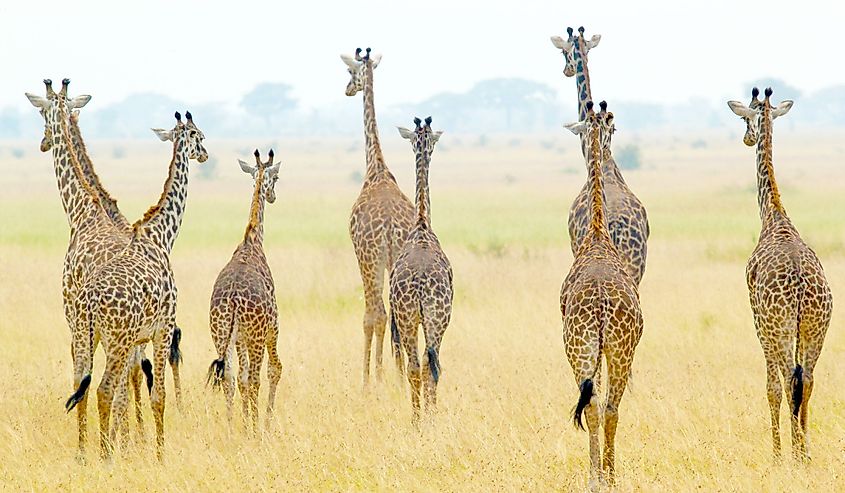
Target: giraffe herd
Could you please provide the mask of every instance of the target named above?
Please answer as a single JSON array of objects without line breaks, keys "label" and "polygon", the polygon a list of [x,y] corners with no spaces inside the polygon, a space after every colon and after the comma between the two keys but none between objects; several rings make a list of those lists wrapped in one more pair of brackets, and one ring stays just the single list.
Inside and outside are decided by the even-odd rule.
[{"label": "giraffe herd", "polygon": [[[80,132],[79,113],[91,96],[68,97],[68,78],[57,93],[46,79],[46,96],[26,95],[45,120],[41,151],[51,151],[61,199],[71,232],[62,277],[64,315],[71,332],[73,392],[66,402],[66,411],[77,410],[78,452],[84,455],[87,439],[87,398],[93,375],[93,353],[101,344],[107,360],[97,391],[101,457],[110,457],[116,444],[125,448],[129,437],[128,403],[131,383],[139,434],[143,436],[142,388],[146,382],[155,421],[157,454],[161,459],[164,445],[165,367],[171,365],[177,404],[181,404],[179,329],[176,324],[177,288],[170,257],[186,211],[190,161],[206,162],[205,136],[189,112],[176,114],[174,127],[152,131],[174,147],[160,198],[135,222],[130,224],[97,176]],[[591,484],[615,482],[615,440],[620,403],[632,371],[633,357],[644,328],[639,289],[646,267],[649,224],[645,207],[626,183],[610,151],[615,119],[605,103],[593,104],[587,54],[599,44],[601,36],[585,37],[583,26],[551,41],[564,54],[564,75],[576,78],[578,121],[565,126],[579,137],[588,177],[569,210],[568,227],[574,261],[560,291],[564,351],[571,366],[579,396],[572,415],[575,426],[588,429]],[[414,424],[420,426],[424,402],[427,413],[437,405],[436,391],[441,374],[440,347],[451,319],[454,290],[452,267],[432,226],[428,173],[433,151],[443,132],[432,130],[432,118],[414,118],[414,129],[399,127],[400,136],[410,142],[415,157],[416,189],[412,204],[385,163],[375,116],[373,73],[382,58],[360,48],[352,55],[340,55],[350,75],[345,95],[363,94],[366,175],[350,216],[349,229],[364,289],[363,385],[369,386],[372,348],[375,341],[375,374],[382,380],[384,336],[389,323],[394,360],[410,384]],[[730,100],[729,108],[747,124],[743,142],[756,148],[758,202],[762,227],[758,243],[749,259],[746,274],[754,324],[765,357],[774,457],[781,455],[779,414],[785,386],[791,417],[793,456],[808,460],[807,431],[815,368],[831,318],[832,296],[818,257],[802,239],[784,209],[774,173],[772,154],[773,121],[791,110],[792,100],[772,105],[772,89],[753,89],[749,105]],[[246,232],[212,287],[208,325],[217,357],[208,369],[208,382],[223,388],[230,422],[236,386],[242,398],[244,419],[257,431],[261,365],[267,351],[269,390],[266,418],[269,427],[283,367],[277,349],[279,318],[273,277],[264,250],[264,212],[266,203],[273,203],[280,167],[271,149],[265,162],[256,149],[254,166],[239,160],[240,168],[254,180]],[[388,310],[384,303],[385,273],[388,280]],[[424,342],[421,363],[418,345],[420,328]],[[146,358],[146,345],[151,344],[152,359]]]}]

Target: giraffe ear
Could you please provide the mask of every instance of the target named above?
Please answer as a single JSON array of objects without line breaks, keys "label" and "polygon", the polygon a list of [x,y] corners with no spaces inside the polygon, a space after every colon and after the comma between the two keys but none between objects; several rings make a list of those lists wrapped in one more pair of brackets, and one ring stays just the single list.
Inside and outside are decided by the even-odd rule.
[{"label": "giraffe ear", "polygon": [[72,110],[74,109],[78,109],[83,107],[90,101],[92,96],[88,95],[81,95],[76,97],[69,100],[68,103],[68,108]]},{"label": "giraffe ear", "polygon": [[432,137],[432,143],[437,143],[443,132],[442,130],[438,130],[433,133],[431,139]]},{"label": "giraffe ear", "polygon": [[279,172],[281,163],[280,161],[269,168],[268,171],[270,176],[277,176]]},{"label": "giraffe ear", "polygon": [[586,131],[586,122],[580,121],[581,122],[576,122],[568,124],[564,124],[564,127],[569,130],[576,135],[580,135]]},{"label": "giraffe ear", "polygon": [[596,48],[594,47],[598,46],[601,39],[601,35],[595,34],[597,35],[593,35],[589,41],[587,41],[587,45],[589,49]]},{"label": "giraffe ear", "polygon": [[772,118],[774,119],[784,115],[789,112],[792,107],[794,103],[792,100],[785,100],[780,103],[772,112]]},{"label": "giraffe ear", "polygon": [[167,130],[159,128],[152,128],[151,130],[158,136],[160,140],[164,142],[173,140],[173,136],[172,131]]},{"label": "giraffe ear", "polygon": [[750,118],[756,113],[752,110],[739,101],[734,101],[732,100],[727,103],[730,109],[737,115],[743,118]]},{"label": "giraffe ear", "polygon": [[559,36],[553,36],[550,38],[552,43],[557,49],[563,50],[567,50],[572,46],[565,40]]},{"label": "giraffe ear", "polygon": [[30,102],[33,106],[40,109],[44,109],[49,106],[49,102],[46,98],[29,93],[24,93]]},{"label": "giraffe ear", "polygon": [[340,57],[345,64],[352,70],[356,70],[360,67],[360,63],[352,56],[347,54],[341,54]]},{"label": "giraffe ear", "polygon": [[400,134],[404,139],[410,140],[414,137],[414,132],[404,127],[399,126],[397,128]]},{"label": "giraffe ear", "polygon": [[247,163],[239,159],[238,158],[238,162],[242,171],[251,175],[255,175],[254,174],[257,169],[251,166]]},{"label": "giraffe ear", "polygon": [[371,56],[372,64],[372,68],[375,69],[379,64],[382,58],[382,54],[376,54]]}]

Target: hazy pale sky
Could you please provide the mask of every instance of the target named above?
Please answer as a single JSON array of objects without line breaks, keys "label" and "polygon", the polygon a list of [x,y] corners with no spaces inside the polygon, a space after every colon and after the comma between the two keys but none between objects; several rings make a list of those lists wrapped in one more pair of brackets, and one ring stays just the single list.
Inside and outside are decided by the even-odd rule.
[{"label": "hazy pale sky", "polygon": [[267,80],[290,83],[304,107],[354,104],[343,95],[348,76],[338,54],[369,46],[385,57],[376,72],[376,100],[379,105],[421,100],[440,91],[464,91],[480,80],[495,77],[520,77],[540,81],[558,89],[564,98],[575,98],[573,79],[562,76],[563,58],[548,40],[551,35],[565,35],[565,27],[585,25],[587,36],[602,34],[602,43],[589,54],[593,97],[609,100],[685,101],[693,97],[747,99],[747,81],[766,76],[781,78],[807,92],[845,82],[842,29],[845,7],[834,1],[749,2],[715,0],[696,2],[652,0],[624,1],[478,1],[474,0],[362,1],[145,0],[141,1],[90,0],[40,1],[3,0],[0,4],[0,51],[4,68],[0,83],[0,106],[28,107],[23,92],[43,93],[42,78],[72,78],[71,94],[93,94],[92,109],[137,92],[155,91],[191,103],[210,101],[235,103],[256,84]]}]

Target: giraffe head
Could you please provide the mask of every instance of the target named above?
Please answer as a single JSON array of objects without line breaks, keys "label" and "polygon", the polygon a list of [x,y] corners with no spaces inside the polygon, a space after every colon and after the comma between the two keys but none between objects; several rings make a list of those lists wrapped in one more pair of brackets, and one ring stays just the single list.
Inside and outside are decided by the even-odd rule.
[{"label": "giraffe head", "polygon": [[761,129],[764,124],[771,125],[772,121],[777,118],[784,115],[790,110],[794,103],[791,99],[780,102],[777,107],[772,106],[770,99],[773,92],[771,88],[766,89],[764,95],[764,99],[759,99],[759,91],[756,87],[752,89],[752,97],[748,107],[738,101],[729,101],[728,105],[733,112],[744,120],[747,126],[743,141],[748,146],[755,146],[759,141],[762,133]]},{"label": "giraffe head", "polygon": [[582,121],[564,125],[568,129],[573,133],[577,135],[593,136],[593,132],[598,132],[599,138],[599,143],[602,154],[602,159],[607,159],[610,154],[610,147],[613,133],[615,133],[614,113],[607,111],[607,103],[604,101],[600,102],[600,112],[595,112],[593,103],[590,100],[587,104],[587,118]]},{"label": "giraffe head", "polygon": [[381,59],[381,55],[371,55],[371,49],[367,48],[364,56],[361,56],[362,48],[357,48],[354,56],[344,54],[340,55],[342,60],[347,66],[351,78],[347,86],[346,91],[346,96],[353,96],[363,89],[365,78],[370,76],[369,68],[374,70],[379,64]]},{"label": "giraffe head", "polygon": [[401,136],[405,139],[409,140],[416,155],[420,155],[424,154],[430,156],[433,152],[434,147],[444,131],[432,131],[431,126],[432,119],[430,116],[425,119],[423,126],[423,121],[418,118],[414,118],[415,130],[410,130],[404,127],[397,127]]},{"label": "giraffe head", "polygon": [[574,30],[570,27],[567,28],[568,37],[565,41],[561,36],[554,36],[550,38],[555,47],[561,50],[565,58],[565,66],[564,73],[567,77],[571,77],[575,75],[577,66],[580,62],[586,65],[588,52],[599,44],[602,35],[593,35],[588,41],[584,36],[584,26],[578,28],[578,36],[574,35]]},{"label": "giraffe head", "polygon": [[257,181],[261,173],[263,177],[261,184],[260,196],[263,196],[268,203],[274,203],[276,198],[275,193],[275,188],[281,163],[274,164],[274,152],[271,148],[269,152],[269,160],[265,163],[261,162],[259,151],[256,149],[254,153],[256,161],[256,166],[251,166],[247,163],[239,159],[238,162],[242,170],[252,176],[254,181]]},{"label": "giraffe head", "polygon": [[176,142],[179,138],[184,136],[188,152],[189,158],[194,159],[201,163],[205,162],[208,158],[208,154],[203,144],[204,136],[203,132],[193,122],[191,113],[188,110],[185,115],[187,121],[183,123],[180,112],[175,112],[176,124],[172,130],[166,130],[159,128],[153,128],[152,131],[163,141]]},{"label": "giraffe head", "polygon": [[83,95],[72,98],[68,98],[67,91],[70,81],[66,77],[62,82],[62,88],[58,94],[52,89],[52,82],[49,78],[43,81],[46,87],[46,98],[26,92],[26,96],[34,107],[38,109],[45,121],[44,134],[40,146],[41,152],[46,152],[51,149],[56,139],[61,138],[62,132],[60,125],[62,118],[69,119],[70,113],[85,106],[91,99],[91,95]]}]

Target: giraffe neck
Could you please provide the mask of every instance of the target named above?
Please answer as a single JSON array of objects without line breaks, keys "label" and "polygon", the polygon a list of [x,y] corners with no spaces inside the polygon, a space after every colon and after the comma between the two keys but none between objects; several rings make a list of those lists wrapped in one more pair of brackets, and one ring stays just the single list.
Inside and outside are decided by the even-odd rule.
[{"label": "giraffe neck", "polygon": [[599,140],[599,130],[596,128],[591,128],[588,137],[590,146],[588,180],[590,184],[590,231],[592,236],[609,238],[603,203],[603,188],[602,155]]},{"label": "giraffe neck", "polygon": [[363,86],[364,126],[366,145],[366,181],[371,180],[383,172],[386,168],[380,144],[375,112],[374,100],[373,77],[373,69],[371,61],[366,61],[364,69]]},{"label": "giraffe neck", "polygon": [[52,110],[51,132],[53,137],[52,150],[55,170],[62,203],[70,226],[72,235],[76,232],[90,220],[102,212],[97,194],[86,181],[71,140],[68,124],[69,117],[64,108],[61,106]]},{"label": "giraffe neck", "polygon": [[[576,39],[575,44],[575,48],[573,51],[573,62],[575,66],[575,77],[578,101],[578,121],[584,121],[587,116],[587,110],[586,103],[592,100],[589,72],[587,64],[587,59],[583,52],[584,39]],[[581,145],[582,153],[586,158],[586,153],[589,143],[587,140],[587,135],[581,134]]]},{"label": "giraffe neck", "polygon": [[429,176],[430,154],[423,150],[416,151],[416,195],[415,199],[417,212],[417,223],[430,227],[430,208],[429,185]]},{"label": "giraffe neck", "polygon": [[757,147],[757,168],[758,202],[761,220],[765,223],[769,221],[776,215],[786,216],[786,212],[783,206],[774,173],[772,155],[772,119],[768,101],[764,105],[760,129],[760,136]]},{"label": "giraffe neck", "polygon": [[613,179],[622,183],[625,183],[624,179],[610,151],[606,150],[604,153],[602,167],[602,175],[606,182],[608,178]]},{"label": "giraffe neck", "polygon": [[258,177],[256,178],[254,191],[251,202],[249,218],[244,237],[244,242],[251,242],[260,246],[263,244],[263,221],[265,202],[265,197],[263,190],[264,177],[265,173],[263,168],[258,166]]},{"label": "giraffe neck", "polygon": [[116,201],[108,192],[104,187],[94,169],[86,147],[82,138],[80,129],[78,123],[78,118],[72,114],[70,118],[70,126],[69,128],[72,144],[76,151],[77,158],[80,164],[85,180],[96,193],[100,200],[100,204],[105,212],[116,226],[122,231],[128,232],[132,230],[131,225],[119,209]]},{"label": "giraffe neck", "polygon": [[159,201],[148,210],[141,219],[133,225],[136,237],[145,236],[165,250],[169,254],[172,249],[179,232],[185,209],[187,194],[189,154],[187,140],[188,131],[180,127],[174,140],[173,149],[173,155],[168,174]]}]

